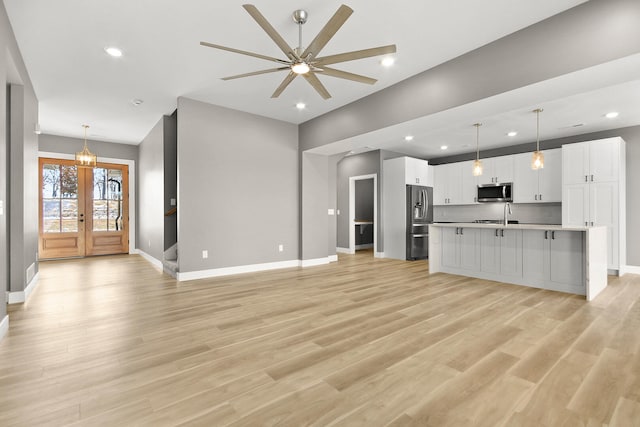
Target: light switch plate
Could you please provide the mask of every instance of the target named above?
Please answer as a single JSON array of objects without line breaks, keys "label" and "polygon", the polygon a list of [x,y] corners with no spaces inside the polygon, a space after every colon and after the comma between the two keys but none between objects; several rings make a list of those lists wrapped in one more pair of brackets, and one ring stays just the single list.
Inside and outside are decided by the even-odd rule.
[{"label": "light switch plate", "polygon": [[334,209],[328,209],[328,215],[332,215],[330,216],[334,215],[334,211],[335,213]]},{"label": "light switch plate", "polygon": [[176,206],[177,202],[175,198],[171,198],[170,201],[170,206]]}]

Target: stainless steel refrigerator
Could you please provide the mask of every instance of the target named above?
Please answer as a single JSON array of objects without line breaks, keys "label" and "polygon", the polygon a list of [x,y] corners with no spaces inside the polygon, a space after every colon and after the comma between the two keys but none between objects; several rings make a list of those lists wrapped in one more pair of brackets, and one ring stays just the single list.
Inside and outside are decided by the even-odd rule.
[{"label": "stainless steel refrigerator", "polygon": [[407,203],[406,212],[407,217],[406,224],[406,260],[428,259],[429,233],[429,229],[428,225],[433,222],[433,188],[413,185],[406,185],[406,199]]}]

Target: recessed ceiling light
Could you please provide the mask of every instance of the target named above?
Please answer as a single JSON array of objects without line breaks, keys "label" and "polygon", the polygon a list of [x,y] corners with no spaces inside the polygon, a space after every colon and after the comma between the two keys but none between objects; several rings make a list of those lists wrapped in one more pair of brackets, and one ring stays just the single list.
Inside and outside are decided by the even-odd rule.
[{"label": "recessed ceiling light", "polygon": [[605,115],[605,117],[611,119],[615,118],[619,116],[619,113],[614,111],[615,112],[610,112]]},{"label": "recessed ceiling light", "polygon": [[507,133],[507,136],[512,137],[516,136],[519,133],[516,131],[511,131]]},{"label": "recessed ceiling light", "polygon": [[382,66],[388,67],[392,66],[395,62],[395,59],[392,57],[385,57],[380,61]]},{"label": "recessed ceiling light", "polygon": [[106,53],[113,57],[121,57],[123,54],[122,50],[116,47],[105,47],[104,49]]},{"label": "recessed ceiling light", "polygon": [[447,145],[443,145],[439,148],[442,150],[447,150],[448,148],[448,146]]},{"label": "recessed ceiling light", "polygon": [[137,99],[132,99],[131,102],[134,106],[138,106],[142,104],[144,101],[140,99],[135,98]]},{"label": "recessed ceiling light", "polygon": [[298,102],[296,105],[296,108],[300,110],[302,110],[306,108],[306,104],[302,102]]},{"label": "recessed ceiling light", "polygon": [[410,135],[406,135],[404,139],[408,142],[413,140],[414,138],[414,136]]}]

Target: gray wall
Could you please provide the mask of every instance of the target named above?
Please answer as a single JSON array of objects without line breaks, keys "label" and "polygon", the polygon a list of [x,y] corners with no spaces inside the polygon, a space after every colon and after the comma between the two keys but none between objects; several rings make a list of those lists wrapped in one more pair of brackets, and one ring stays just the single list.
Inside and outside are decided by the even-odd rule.
[{"label": "gray wall", "polygon": [[[349,218],[353,215],[349,210],[349,177],[372,174],[377,174],[377,180],[379,189],[381,188],[380,159],[380,151],[376,150],[360,154],[347,156],[337,163],[337,209],[341,210],[337,218],[337,246],[343,248],[349,248]],[[380,217],[381,205],[379,202],[378,207],[378,224],[375,225],[380,233]]]},{"label": "gray wall", "polygon": [[300,147],[305,150],[466,104],[551,78],[640,52],[640,2],[636,0],[592,0],[512,34],[352,103],[304,123],[300,127]]},{"label": "gray wall", "polygon": [[163,260],[164,244],[164,153],[164,127],[165,117],[163,117],[151,130],[138,147],[138,152],[137,203],[137,216],[138,222],[136,230],[137,234],[136,242],[139,249],[158,260]]},{"label": "gray wall", "polygon": [[[172,198],[177,200],[177,111],[170,116],[163,117],[164,149],[164,212],[168,211],[173,207],[170,203]],[[167,249],[177,242],[177,215],[164,216],[164,249]]]},{"label": "gray wall", "polygon": [[330,239],[326,231],[330,228],[328,212],[330,190],[326,184],[329,180],[328,174],[331,169],[329,165],[330,157],[306,153],[301,153],[301,161],[303,173],[302,177],[300,198],[302,207],[301,216],[301,228],[300,232],[301,242],[301,248],[300,259],[308,261],[327,257],[329,255],[328,248]]},{"label": "gray wall", "polygon": [[[130,160],[138,161],[138,145],[116,143],[87,139],[87,143],[89,150],[98,156],[98,162],[102,158],[108,158]],[[39,150],[42,152],[47,152],[72,155],[82,150],[84,143],[84,139],[62,136],[45,134],[41,134],[39,140]]]},{"label": "gray wall", "polygon": [[[185,272],[298,259],[299,214],[298,133],[295,125],[180,97],[178,101],[178,219],[179,267],[181,273]],[[208,250],[209,259],[202,259],[202,250]],[[284,244],[284,252],[278,252],[278,244]]]},{"label": "gray wall", "polygon": [[[329,256],[336,255],[337,239],[337,217],[336,213],[337,209],[337,166],[339,161],[343,158],[343,154],[339,154],[328,157],[328,175],[327,180],[328,202],[328,209],[334,209],[334,215],[328,217],[327,250],[327,255]],[[322,187],[322,182],[318,184]]]},{"label": "gray wall", "polygon": [[[32,274],[37,273],[37,233],[38,229],[37,216],[37,154],[38,138],[33,131],[38,120],[38,101],[9,23],[4,4],[0,4],[0,199],[3,203],[3,213],[0,217],[0,322],[4,319],[6,312],[6,298],[4,290],[23,291],[27,284],[26,269],[33,265]],[[11,89],[7,91],[7,84],[12,84]]]}]

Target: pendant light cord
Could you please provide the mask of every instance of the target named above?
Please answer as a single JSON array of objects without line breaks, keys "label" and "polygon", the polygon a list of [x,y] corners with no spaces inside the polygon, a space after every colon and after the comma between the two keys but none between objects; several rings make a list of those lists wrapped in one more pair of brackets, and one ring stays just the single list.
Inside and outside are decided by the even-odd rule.
[{"label": "pendant light cord", "polygon": [[534,112],[536,113],[537,119],[537,134],[536,141],[537,139],[536,147],[536,151],[540,151],[539,144],[539,123],[540,113],[544,110],[540,108],[537,109],[535,109]]},{"label": "pendant light cord", "polygon": [[477,133],[476,135],[477,149],[477,153],[476,160],[479,160],[479,127],[483,124],[481,123],[475,123],[474,125],[476,128]]}]

